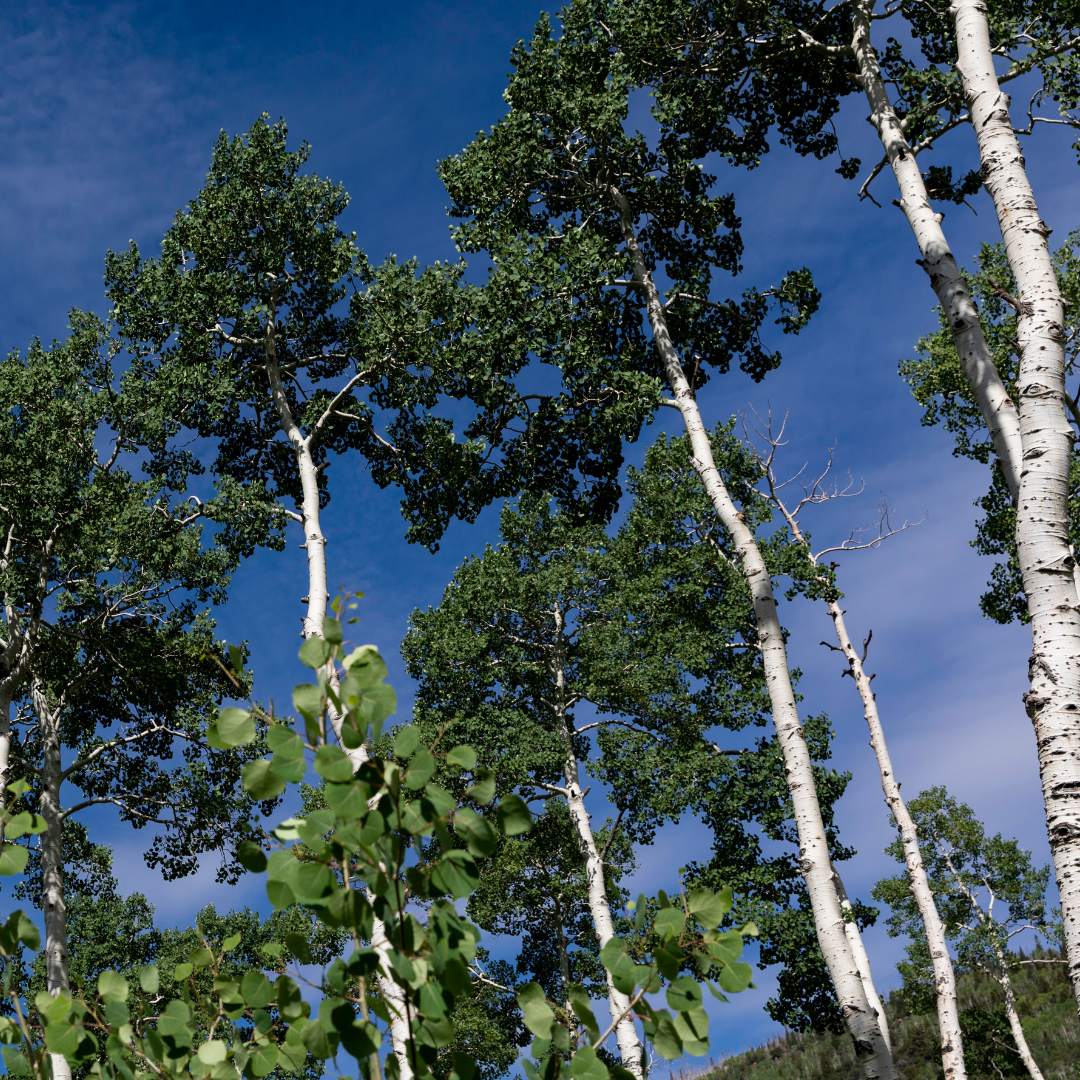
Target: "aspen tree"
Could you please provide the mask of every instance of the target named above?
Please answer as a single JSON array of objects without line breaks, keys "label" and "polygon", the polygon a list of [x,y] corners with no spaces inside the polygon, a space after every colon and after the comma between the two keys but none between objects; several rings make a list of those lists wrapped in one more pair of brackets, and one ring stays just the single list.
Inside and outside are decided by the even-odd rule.
[{"label": "aspen tree", "polygon": [[[876,697],[864,666],[870,635],[864,642],[861,656],[850,636],[832,574],[833,563],[822,564],[824,556],[842,552],[876,547],[885,539],[908,528],[907,524],[894,529],[889,524],[887,507],[882,513],[875,536],[873,529],[854,533],[840,545],[814,552],[798,518],[804,507],[844,497],[852,492],[826,486],[832,458],[822,473],[804,483],[802,496],[790,507],[780,492],[793,481],[779,481],[775,469],[775,456],[783,443],[784,428],[774,435],[770,425],[766,431],[756,430],[769,448],[758,455],[768,498],[782,516],[794,541],[802,547],[810,564],[819,571],[825,599],[838,643],[827,647],[842,653],[848,665],[843,674],[851,676],[859,693],[886,801],[895,822],[908,873],[908,886],[916,904],[933,972],[935,1002],[941,1039],[944,1076],[952,1078],[966,1077],[955,971],[948,948],[945,927],[935,901],[920,847],[916,823],[905,804],[887,746]],[[869,978],[868,960],[862,968]]]},{"label": "aspen tree", "polygon": [[[1050,867],[1036,868],[1015,840],[1006,840],[999,834],[989,838],[969,807],[951,798],[942,786],[918,793],[908,808],[927,849],[926,870],[941,909],[947,935],[957,948],[959,961],[966,967],[984,968],[1001,986],[1006,1018],[1019,1055],[1032,1080],[1042,1080],[1042,1075],[1025,1037],[1009,972],[1025,961],[1009,950],[1010,940],[1027,930],[1047,934],[1045,899]],[[874,887],[874,897],[888,903],[894,911],[889,921],[890,934],[912,933],[917,915],[905,881],[890,877]],[[926,977],[925,950],[909,947],[909,963],[902,965],[906,992],[913,992]],[[899,840],[887,850],[901,862],[904,857]]]},{"label": "aspen tree", "polygon": [[[139,414],[112,366],[113,346],[103,323],[74,311],[72,338],[47,350],[35,342],[24,358],[14,353],[0,363],[0,454],[5,490],[0,505],[0,528],[6,540],[0,579],[5,710],[0,716],[7,762],[2,778],[5,807],[22,811],[23,828],[9,828],[8,839],[40,833],[38,898],[44,915],[47,989],[55,997],[69,987],[63,832],[77,814],[97,805],[113,805],[136,830],[152,823],[161,827],[145,858],[170,878],[193,873],[203,852],[220,851],[222,879],[236,880],[242,869],[232,856],[238,832],[248,828],[257,808],[237,790],[246,754],[205,737],[206,717],[233,688],[214,659],[223,650],[200,603],[220,602],[237,556],[230,546],[239,535],[260,529],[226,493],[198,512],[174,502],[166,476],[137,481],[126,471],[140,452]],[[203,511],[225,525],[212,545],[204,547],[197,521]],[[29,850],[18,844],[6,847],[2,862],[9,874],[25,867]],[[53,1056],[54,1074],[70,1076],[62,1056]]]},{"label": "aspen tree", "polygon": [[[542,290],[557,276],[573,283],[565,317],[598,293],[623,293],[621,323],[644,317],[650,333],[640,335],[636,360],[667,388],[666,404],[679,412],[692,444],[694,465],[718,516],[734,541],[736,557],[753,598],[758,637],[776,728],[785,756],[801,846],[800,858],[820,941],[845,1019],[867,1076],[895,1077],[892,1061],[866,997],[844,929],[809,754],[802,733],[769,572],[712,459],[710,440],[695,398],[703,361],[724,371],[734,354],[742,353],[742,366],[760,376],[778,362],[756,335],[773,298],[792,307],[779,320],[788,333],[800,329],[817,301],[806,270],[793,272],[767,295],[750,289],[741,303],[714,301],[709,294],[713,268],[738,269],[739,242],[732,198],[708,197],[713,178],[703,172],[690,147],[675,138],[662,138],[657,151],[622,129],[632,80],[615,66],[585,4],[568,8],[557,46],[545,21],[539,25],[529,48],[517,47],[507,99],[511,106],[508,116],[441,169],[454,201],[451,213],[467,221],[456,233],[463,250],[487,250],[495,263],[492,282],[515,260],[512,273],[520,279],[519,252],[528,251],[526,278]],[[663,298],[654,276],[662,263],[673,282]],[[589,249],[590,273],[577,279],[574,264]],[[596,297],[602,311],[618,300]],[[682,353],[694,362],[688,378]],[[559,302],[552,287],[548,302]],[[537,351],[553,349],[545,340]]]}]

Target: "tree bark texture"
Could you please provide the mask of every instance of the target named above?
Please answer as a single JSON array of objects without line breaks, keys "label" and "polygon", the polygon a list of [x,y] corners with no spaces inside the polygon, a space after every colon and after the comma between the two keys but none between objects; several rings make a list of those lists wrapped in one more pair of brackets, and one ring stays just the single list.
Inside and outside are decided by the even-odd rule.
[{"label": "tree bark texture", "polygon": [[[555,633],[551,667],[555,690],[555,718],[556,729],[564,745],[565,761],[563,768],[565,786],[564,791],[571,819],[577,833],[579,848],[584,861],[589,909],[600,948],[604,948],[615,936],[604,876],[604,865],[596,844],[579,779],[579,768],[565,705],[564,631],[565,627],[564,614],[557,606],[554,610]],[[608,988],[609,1011],[613,1022],[623,1066],[639,1080],[643,1080],[642,1046],[632,1017],[629,1013],[630,998],[615,987],[611,974],[605,969]]]},{"label": "tree bark texture", "polygon": [[1048,247],[1049,228],[1041,220],[1009,113],[1009,97],[998,87],[985,8],[981,0],[955,0],[949,11],[955,23],[959,70],[979,148],[984,183],[993,200],[1016,289],[1018,305],[1017,339],[1020,362],[1018,385],[1023,461],[1017,510],[1016,545],[1031,623],[1033,646],[1029,664],[1030,689],[1023,699],[1035,727],[1048,830],[1060,896],[1070,977],[1080,1008],[1080,615],[1068,531],[1069,466],[1075,437],[1066,415],[1063,305]]},{"label": "tree bark texture", "polygon": [[854,910],[840,876],[834,866],[833,871],[835,885],[842,910],[845,916],[845,929],[868,1001],[878,1019],[882,1034],[890,1053],[892,1052],[891,1039],[886,1015],[879,995],[874,984],[870,962],[858,927],[854,918]]},{"label": "tree bark texture", "polygon": [[635,216],[625,196],[614,187],[611,194],[620,213],[622,234],[633,263],[633,279],[644,294],[655,345],[691,443],[693,466],[701,479],[716,514],[735,544],[738,563],[752,595],[758,638],[778,740],[782,750],[800,844],[799,863],[807,887],[817,935],[834,987],[843,1020],[854,1042],[856,1055],[867,1080],[894,1080],[897,1076],[891,1055],[867,998],[845,929],[846,922],[836,893],[824,825],[813,777],[811,757],[801,727],[770,575],[753,535],[729,495],[713,459],[709,435],[669,333],[659,293],[649,273],[635,233]]},{"label": "tree bark texture", "polygon": [[941,1035],[943,1068],[947,1080],[962,1080],[966,1075],[958,1008],[955,971],[948,950],[944,927],[936,905],[922,858],[916,827],[900,794],[900,786],[895,777],[871,683],[847,631],[843,611],[835,601],[830,601],[829,608],[840,646],[858,688],[870,734],[870,743],[877,759],[885,800],[897,823],[904,852],[911,888],[924,925],[934,974],[939,1028]]},{"label": "tree bark texture", "polygon": [[[61,760],[57,713],[51,707],[42,687],[36,684],[32,688],[33,701],[41,732],[42,746],[42,760],[40,808],[47,827],[41,838],[41,903],[45,928],[45,943],[47,988],[52,997],[69,988],[68,941],[67,933],[62,838],[62,817],[60,806]],[[50,1054],[53,1080],[71,1080],[71,1066],[62,1054]]]},{"label": "tree bark texture", "polygon": [[877,131],[900,191],[899,203],[914,234],[921,256],[920,262],[945,313],[964,374],[992,438],[1003,475],[1014,500],[1019,490],[1022,453],[1018,412],[1001,379],[983,333],[978,310],[941,228],[942,215],[933,211],[922,174],[889,97],[870,38],[871,16],[875,0],[858,0],[853,9],[853,49],[860,74],[859,79],[871,109],[870,119]]}]

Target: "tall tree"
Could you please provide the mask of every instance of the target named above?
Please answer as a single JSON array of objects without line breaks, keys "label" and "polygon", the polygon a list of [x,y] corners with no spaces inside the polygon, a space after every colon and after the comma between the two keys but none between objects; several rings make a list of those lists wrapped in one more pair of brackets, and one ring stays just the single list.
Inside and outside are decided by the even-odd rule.
[{"label": "tall tree", "polygon": [[841,674],[851,676],[859,694],[878,766],[884,796],[896,824],[908,874],[909,886],[918,910],[934,975],[935,1002],[941,1039],[943,1068],[947,1078],[966,1075],[955,971],[948,949],[945,928],[936,904],[921,851],[916,823],[905,804],[889,751],[872,681],[864,666],[872,632],[867,633],[861,656],[850,636],[833,572],[839,563],[823,563],[824,556],[876,547],[889,537],[905,530],[909,526],[891,527],[887,505],[882,511],[875,530],[871,525],[855,531],[842,543],[815,552],[800,522],[800,513],[809,505],[821,504],[856,493],[830,486],[827,479],[833,464],[831,456],[823,472],[807,481],[800,475],[796,477],[802,484],[802,495],[793,500],[781,492],[794,480],[782,481],[777,477],[775,464],[777,451],[784,445],[783,430],[774,434],[770,424],[766,431],[757,430],[769,449],[758,452],[766,498],[780,513],[794,542],[804,548],[809,564],[817,570],[820,590],[834,628],[838,644],[827,647],[842,654],[848,665]]},{"label": "tall tree", "polygon": [[[162,827],[145,856],[169,878],[191,873],[204,852],[221,852],[223,877],[235,880],[237,833],[257,810],[237,788],[247,752],[207,744],[206,717],[232,688],[213,657],[222,651],[203,605],[220,600],[248,528],[242,501],[220,496],[206,510],[225,525],[208,547],[187,509],[173,503],[167,476],[136,480],[125,470],[139,454],[138,412],[130,411],[125,382],[115,375],[107,329],[91,317],[74,313],[72,339],[47,350],[35,343],[25,358],[14,353],[0,364],[0,474],[5,477],[0,505],[0,591],[3,601],[0,731],[0,781],[28,813],[35,801],[41,812],[40,903],[45,917],[49,990],[56,993],[68,985],[62,833],[66,821],[91,806],[110,804],[137,830],[152,822]],[[17,848],[7,858],[25,861],[27,850]]]},{"label": "tall tree", "polygon": [[[616,1],[599,18],[610,16],[609,38],[632,60],[637,80],[657,88],[663,125],[747,164],[757,163],[771,127],[800,152],[825,156],[838,149],[835,131],[827,131],[843,93],[863,89],[886,156],[862,188],[888,163],[901,190],[899,201],[919,243],[923,264],[939,298],[964,378],[994,444],[1006,489],[1017,506],[1016,537],[1036,656],[1025,704],[1036,728],[1048,828],[1062,900],[1072,975],[1080,1008],[1080,890],[1080,831],[1071,794],[1080,778],[1072,753],[1056,749],[1074,744],[1080,708],[1080,673],[1075,664],[1080,626],[1066,518],[1073,433],[1065,410],[1063,308],[1047,243],[1049,228],[1039,215],[1002,84],[1027,75],[1035,79],[1025,134],[1042,122],[1078,127],[1080,41],[1074,4],[960,0],[950,6],[901,1],[875,14],[873,0],[841,5],[666,2],[637,6]],[[1020,369],[1014,401],[995,365],[969,291],[946,241],[930,199],[960,201],[984,184],[992,197],[1016,288]],[[975,132],[981,169],[954,183],[951,166],[935,165],[923,176],[915,157],[967,122]],[[919,50],[909,57],[894,36],[880,56],[870,39],[875,20],[906,19]],[[690,101],[702,74],[713,92]],[[856,176],[860,162],[841,159],[840,173]],[[793,105],[783,98],[801,80]],[[1058,116],[1046,115],[1049,101],[1058,104]],[[1009,61],[999,76],[995,58]]]},{"label": "tall tree", "polygon": [[[727,883],[737,897],[730,925],[751,920],[760,928],[760,967],[780,964],[777,995],[765,1005],[770,1017],[792,1030],[839,1030],[843,1025],[814,926],[813,914],[795,854],[799,845],[783,752],[776,735],[749,740],[741,733],[768,723],[768,697],[762,684],[751,598],[736,564],[736,552],[692,466],[692,447],[685,436],[675,439],[660,438],[648,449],[642,470],[629,470],[628,487],[634,498],[618,540],[627,580],[643,582],[643,589],[678,600],[678,622],[686,627],[709,611],[721,616],[702,633],[701,659],[719,646],[729,655],[725,710],[713,710],[728,733],[709,732],[699,748],[683,743],[673,761],[648,736],[617,727],[606,734],[606,761],[633,763],[631,767],[603,772],[620,802],[649,808],[661,818],[678,818],[688,806],[713,830],[712,858],[687,862],[687,880],[715,889]],[[733,434],[734,420],[712,432],[712,453],[747,522],[757,536],[773,577],[787,579],[787,596],[821,597],[830,587],[830,574],[822,575],[774,521],[771,508],[757,488],[762,478],[760,463]],[[807,716],[803,725],[834,868],[855,853],[839,839],[833,809],[851,777],[828,768],[833,733],[826,716]],[[858,928],[872,924],[876,910],[855,901],[844,925],[857,958],[862,949]],[[699,670],[706,681],[722,670],[719,660],[702,661]],[[678,639],[682,656],[694,656],[698,647],[684,631]]]},{"label": "tall tree", "polygon": [[[989,838],[970,807],[951,798],[942,786],[921,792],[908,807],[927,849],[926,864],[930,883],[941,909],[947,935],[956,948],[960,965],[986,969],[1001,985],[1009,1027],[1018,1052],[1032,1080],[1043,1078],[1025,1037],[1009,972],[1025,961],[1008,947],[1012,938],[1025,931],[1047,932],[1045,899],[1050,867],[1036,868],[1029,852],[1021,849],[1016,840],[1006,840],[999,834]],[[906,994],[923,996],[935,981],[920,924],[921,917],[906,878],[887,878],[874,887],[874,897],[889,904],[893,912],[888,923],[891,936],[909,935],[908,962],[901,965]],[[899,839],[887,851],[900,861],[906,859]]]},{"label": "tall tree", "polygon": [[[821,808],[814,788],[812,759],[804,739],[768,569],[715,464],[694,391],[706,380],[705,365],[724,372],[734,357],[757,378],[779,362],[758,335],[774,301],[783,307],[778,321],[786,332],[799,332],[819,299],[807,270],[794,271],[767,293],[748,288],[739,302],[710,296],[714,271],[737,272],[741,246],[732,197],[712,195],[713,182],[693,144],[666,131],[655,145],[624,128],[633,81],[608,48],[608,39],[586,3],[566,9],[558,41],[544,19],[528,45],[517,46],[507,95],[509,114],[441,169],[461,223],[454,234],[463,251],[487,251],[494,265],[488,287],[511,280],[544,298],[547,322],[529,326],[531,304],[521,302],[514,317],[533,333],[538,354],[589,349],[615,371],[629,369],[670,393],[665,403],[678,411],[693,445],[692,459],[717,515],[735,544],[738,563],[753,597],[757,632],[776,727],[784,752],[802,850],[802,867],[820,940],[845,1018],[868,1076],[892,1077],[896,1074],[855,964],[833,878]],[[597,332],[600,318],[623,330],[619,338]],[[671,284],[661,296],[661,272]]]}]

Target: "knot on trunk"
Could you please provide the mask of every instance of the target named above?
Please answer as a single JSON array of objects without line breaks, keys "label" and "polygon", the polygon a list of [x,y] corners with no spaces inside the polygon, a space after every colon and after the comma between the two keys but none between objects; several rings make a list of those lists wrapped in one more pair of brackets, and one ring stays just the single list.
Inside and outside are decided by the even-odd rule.
[{"label": "knot on trunk", "polygon": [[1072,822],[1062,822],[1056,824],[1048,830],[1049,840],[1052,848],[1065,843],[1073,842],[1080,838],[1080,826]]},{"label": "knot on trunk", "polygon": [[1030,691],[1021,695],[1025,710],[1030,719],[1034,721],[1039,710],[1049,703],[1051,699]]}]

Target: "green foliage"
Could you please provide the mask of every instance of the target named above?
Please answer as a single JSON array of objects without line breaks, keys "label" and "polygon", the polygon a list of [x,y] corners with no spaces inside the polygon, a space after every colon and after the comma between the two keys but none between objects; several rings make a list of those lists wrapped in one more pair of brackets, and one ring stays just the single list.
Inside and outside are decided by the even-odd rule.
[{"label": "green foliage", "polygon": [[[266,942],[267,929],[251,912],[223,916],[207,908],[194,931],[146,935],[135,904],[134,935],[117,967],[95,971],[93,959],[82,973],[83,984],[53,997],[43,990],[29,999],[18,977],[26,971],[22,948],[38,948],[37,930],[19,911],[0,930],[4,996],[11,1014],[0,1018],[0,1037],[9,1071],[45,1080],[48,1052],[64,1054],[76,1068],[110,1080],[131,1080],[149,1064],[158,1077],[257,1077],[303,1071],[344,1051],[354,1058],[363,1077],[381,1076],[379,1052],[391,1005],[375,989],[380,957],[367,941],[376,916],[383,922],[389,944],[384,973],[398,984],[408,1002],[408,1057],[415,1075],[476,1076],[476,1063],[461,1051],[440,1062],[440,1052],[457,1037],[451,1016],[459,999],[469,996],[480,931],[457,912],[453,900],[468,896],[479,878],[473,857],[448,839],[452,828],[463,840],[474,834],[476,810],[429,780],[408,785],[414,768],[430,773],[429,761],[446,753],[399,733],[400,756],[385,761],[369,755],[355,773],[338,777],[335,766],[343,751],[324,740],[326,704],[342,711],[362,739],[379,738],[382,666],[367,648],[348,655],[336,644],[331,653],[350,670],[339,694],[327,685],[322,666],[312,695],[320,704],[293,727],[250,707],[261,721],[297,733],[308,761],[328,763],[322,788],[305,794],[305,816],[284,822],[270,835],[252,833],[245,843],[273,849],[265,867],[268,895],[280,918],[269,930],[285,940]],[[664,945],[655,961],[642,949],[601,958],[619,984],[660,991],[688,948],[704,977],[713,973],[732,990],[744,986],[741,935],[663,931],[658,924],[644,930]],[[633,1002],[647,1029],[671,1052],[697,1047],[708,1036],[697,1010],[683,1008],[674,1016],[641,1000],[642,988]],[[354,953],[323,968],[316,1008],[301,995],[302,973],[288,971],[290,953],[302,964],[329,960],[343,938],[354,940]],[[585,1005],[560,1028],[578,1041],[590,1076],[608,1077],[589,1041],[599,1035]],[[540,1065],[546,1077],[578,1075],[562,1042]],[[291,767],[291,761],[270,759],[256,784]],[[80,934],[94,931],[103,910],[89,913]],[[108,871],[107,859],[90,852],[99,878]],[[475,752],[458,746],[453,761],[475,761]],[[543,1024],[543,1009],[533,1004],[525,1021]],[[503,815],[512,832],[521,832],[515,813]],[[441,839],[441,852],[423,841],[432,832]],[[312,918],[324,926],[322,956]],[[374,724],[366,717],[369,696],[376,702]],[[5,826],[17,816],[9,806],[0,822]],[[25,783],[10,785],[16,797],[26,792]]]},{"label": "green foliage", "polygon": [[[918,403],[924,407],[923,425],[944,427],[955,439],[954,454],[986,463],[991,459],[992,443],[973,396],[962,373],[952,337],[939,308],[940,329],[918,341],[919,359],[901,362],[900,371]],[[980,606],[986,616],[1004,624],[1014,619],[1025,623],[1029,618],[1015,547],[1015,509],[999,469],[993,468],[989,492],[976,503],[984,512],[971,545],[981,554],[998,558]],[[1015,288],[1002,244],[982,245],[975,272],[966,276],[980,310],[984,332],[998,371],[1010,393],[1015,395],[1019,361],[1016,349],[1016,312],[1008,300]],[[1075,232],[1052,256],[1065,307],[1067,373],[1076,373],[1077,331],[1080,326],[1080,232]],[[1080,540],[1080,457],[1075,452],[1070,466],[1069,509],[1069,536],[1074,545]]]},{"label": "green foliage", "polygon": [[[781,360],[764,342],[760,332],[771,310],[784,333],[798,333],[817,306],[818,294],[806,269],[794,270],[770,290],[746,289],[740,297],[716,302],[711,295],[714,274],[735,275],[741,271],[742,242],[733,197],[714,193],[715,182],[692,143],[666,133],[655,147],[644,135],[625,130],[633,82],[586,3],[573,3],[561,13],[561,34],[556,37],[546,16],[539,22],[530,43],[516,46],[507,90],[508,114],[459,154],[444,161],[439,170],[452,200],[450,214],[461,222],[453,233],[461,251],[486,253],[493,263],[483,295],[489,323],[511,328],[514,339],[503,347],[510,356],[529,348],[540,362],[560,372],[571,406],[579,396],[604,406],[599,414],[580,414],[590,427],[589,442],[562,464],[596,477],[594,500],[610,510],[620,494],[610,465],[621,462],[621,439],[635,437],[664,394],[665,375],[645,330],[644,295],[629,282],[634,273],[623,230],[625,214],[635,230],[648,270],[668,282],[665,318],[696,388],[705,384],[710,370],[725,373],[733,362],[759,380]],[[546,402],[537,405],[534,422],[550,427],[548,454],[562,454],[564,421]],[[530,489],[558,496],[560,490],[534,483]]]},{"label": "green foliage", "polygon": [[[1016,934],[1032,928],[1049,937],[1056,936],[1044,906],[1050,867],[1034,867],[1030,853],[998,834],[989,838],[969,806],[953,799],[942,786],[921,793],[907,804],[919,834],[925,867],[946,932],[962,967],[997,972],[1017,961],[1008,944]],[[892,912],[887,923],[891,937],[906,935],[911,942],[907,947],[908,960],[898,965],[904,980],[903,996],[914,1011],[929,1011],[935,1000],[934,977],[920,916],[906,874],[878,881],[873,890],[874,898],[888,903]],[[896,839],[887,850],[900,863],[905,862],[901,841]]]}]

